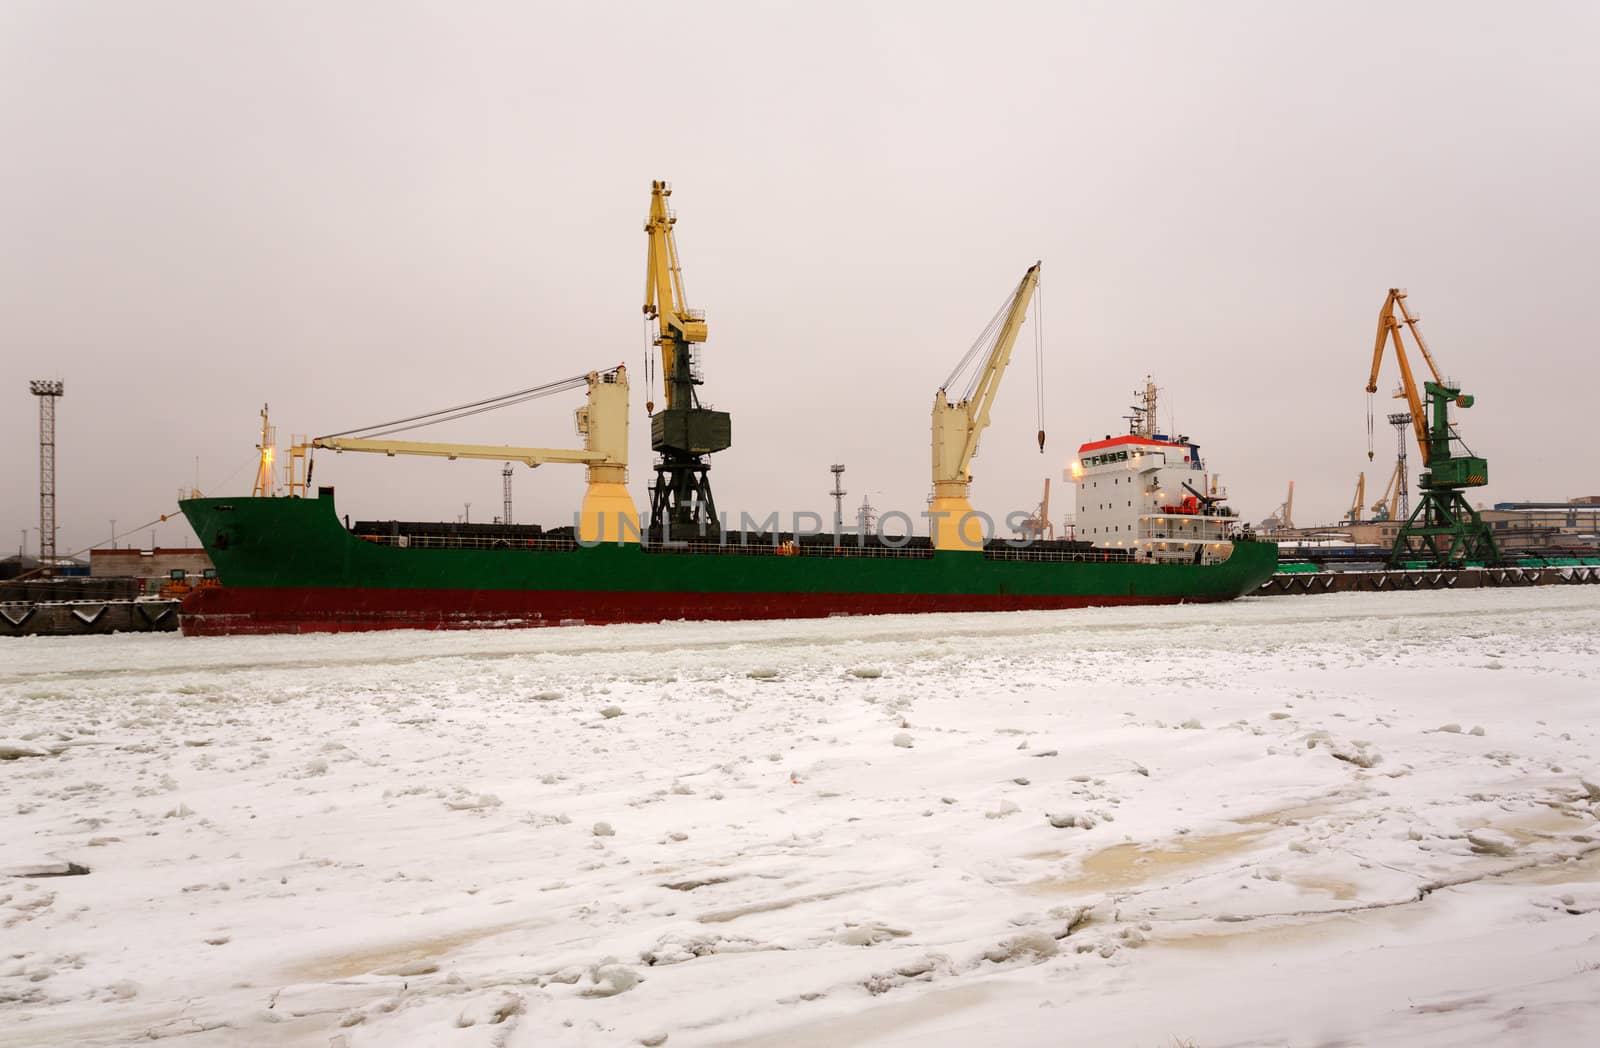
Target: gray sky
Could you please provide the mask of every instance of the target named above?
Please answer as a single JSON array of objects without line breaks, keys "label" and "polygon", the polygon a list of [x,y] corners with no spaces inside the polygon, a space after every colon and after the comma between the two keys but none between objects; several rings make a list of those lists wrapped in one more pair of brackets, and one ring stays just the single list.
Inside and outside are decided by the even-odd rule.
[{"label": "gray sky", "polygon": [[[222,494],[247,491],[258,407],[269,401],[281,434],[334,432],[626,361],[635,376],[631,487],[642,505],[651,462],[642,403],[644,224],[651,178],[671,179],[690,303],[708,314],[705,400],[734,415],[735,447],[713,459],[721,509],[828,509],[829,463],[845,461],[849,500],[918,511],[929,488],[928,409],[935,389],[1033,259],[1043,259],[1048,450],[1035,451],[1031,331],[1025,331],[974,468],[976,505],[995,511],[1029,507],[1081,442],[1121,430],[1130,392],[1150,371],[1249,519],[1267,514],[1295,479],[1300,522],[1337,517],[1366,468],[1370,501],[1392,465],[1393,435],[1379,417],[1378,462],[1367,464],[1364,389],[1377,311],[1389,285],[1407,286],[1442,368],[1480,398],[1461,430],[1492,471],[1482,502],[1600,493],[1587,453],[1586,398],[1600,374],[1592,349],[1600,179],[1600,8],[1592,4],[971,4],[83,3],[0,3],[0,492],[0,550],[37,523],[36,376],[65,379],[58,434],[61,547],[74,550],[172,508],[180,485]],[[352,517],[489,518],[500,512],[500,464],[323,455],[316,469]],[[424,432],[434,439],[569,445],[578,393]],[[553,465],[515,474],[518,520],[571,521],[583,471]],[[157,532],[163,546],[192,538],[172,522]]]}]

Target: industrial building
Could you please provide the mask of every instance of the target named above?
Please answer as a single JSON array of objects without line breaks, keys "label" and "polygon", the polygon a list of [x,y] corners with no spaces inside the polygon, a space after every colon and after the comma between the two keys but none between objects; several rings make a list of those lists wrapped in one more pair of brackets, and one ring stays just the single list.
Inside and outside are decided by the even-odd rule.
[{"label": "industrial building", "polygon": [[138,579],[144,592],[154,592],[174,578],[173,571],[183,572],[178,578],[187,577],[200,580],[213,572],[213,563],[203,548],[163,548],[149,549],[129,548],[103,549],[97,548],[90,551],[89,575],[98,578],[122,577]]},{"label": "industrial building", "polygon": [[1493,509],[1481,511],[1481,516],[1492,530],[1499,545],[1504,549],[1520,549],[1554,547],[1570,548],[1575,547],[1600,548],[1600,494],[1568,499],[1563,502],[1497,502]]}]

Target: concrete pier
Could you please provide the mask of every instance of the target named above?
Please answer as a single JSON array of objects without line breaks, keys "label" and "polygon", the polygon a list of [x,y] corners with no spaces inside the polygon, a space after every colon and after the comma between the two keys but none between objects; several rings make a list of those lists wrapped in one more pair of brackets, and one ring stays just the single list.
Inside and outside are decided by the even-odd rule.
[{"label": "concrete pier", "polygon": [[51,602],[0,602],[0,636],[60,636],[139,632],[174,631],[178,629],[180,601],[155,597],[129,600],[82,600]]}]

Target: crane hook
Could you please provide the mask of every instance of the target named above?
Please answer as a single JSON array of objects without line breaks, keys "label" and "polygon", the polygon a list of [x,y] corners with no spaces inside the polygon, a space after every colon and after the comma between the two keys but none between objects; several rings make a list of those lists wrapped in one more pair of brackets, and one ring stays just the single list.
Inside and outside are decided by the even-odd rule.
[{"label": "crane hook", "polygon": [[1037,434],[1037,437],[1040,453],[1043,454],[1045,445],[1046,435],[1044,430],[1040,429]]}]

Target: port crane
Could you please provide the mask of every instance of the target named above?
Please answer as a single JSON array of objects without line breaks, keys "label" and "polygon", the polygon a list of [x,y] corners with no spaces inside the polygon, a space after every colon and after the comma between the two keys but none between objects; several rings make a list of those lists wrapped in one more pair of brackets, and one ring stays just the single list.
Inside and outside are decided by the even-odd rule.
[{"label": "port crane", "polygon": [[1031,515],[1025,519],[1017,530],[1022,537],[1034,541],[1055,539],[1055,526],[1050,517],[1050,479],[1045,477],[1042,499]]},{"label": "port crane", "polygon": [[657,323],[653,343],[660,351],[664,398],[663,410],[655,412],[653,400],[646,405],[651,421],[651,448],[660,456],[655,466],[656,475],[650,489],[650,533],[653,542],[674,534],[682,540],[697,538],[715,541],[721,530],[708,476],[709,466],[704,456],[731,447],[731,419],[728,413],[708,409],[700,404],[697,388],[702,384],[697,347],[706,340],[708,331],[704,313],[687,307],[674,230],[677,218],[666,202],[673,191],[666,181],[652,181],[650,212],[644,227],[648,239],[644,315]]},{"label": "port crane", "polygon": [[[1394,397],[1406,400],[1424,469],[1418,478],[1420,493],[1417,508],[1399,528],[1390,556],[1394,563],[1423,560],[1439,566],[1496,563],[1500,556],[1492,532],[1462,494],[1464,489],[1487,484],[1487,460],[1469,453],[1449,419],[1450,405],[1463,409],[1472,407],[1476,398],[1442,379],[1419,328],[1419,317],[1409,310],[1406,291],[1391,287],[1380,311],[1368,385],[1369,455],[1371,459],[1372,403],[1386,346],[1392,342],[1402,382]],[[1402,328],[1408,329],[1432,377],[1418,385],[1406,352]],[[1457,454],[1453,444],[1459,444],[1464,454]]]},{"label": "port crane", "polygon": [[1392,520],[1396,515],[1402,475],[1402,463],[1398,460],[1382,495],[1370,506],[1373,522],[1386,522]]},{"label": "port crane", "polygon": [[[443,410],[316,438],[309,447],[328,450],[399,455],[520,462],[532,468],[549,463],[586,466],[588,481],[578,522],[578,538],[584,542],[638,543],[640,534],[636,507],[626,489],[629,384],[625,367],[619,367]],[[587,387],[586,405],[575,412],[575,426],[584,441],[581,450],[429,442],[386,439],[389,435],[581,387]]]},{"label": "port crane", "polygon": [[1354,497],[1350,507],[1345,516],[1346,522],[1353,524],[1360,522],[1365,496],[1365,475],[1363,470],[1358,476],[1358,481]]},{"label": "port crane", "polygon": [[[1038,282],[1041,262],[1030,267],[1000,310],[935,394],[931,419],[931,442],[933,495],[930,507],[934,548],[939,551],[982,551],[985,539],[970,502],[970,463],[978,450],[979,440],[990,423],[991,408]],[[970,379],[956,403],[950,400],[951,387],[970,370]],[[1039,438],[1042,451],[1044,434],[1041,428]]]},{"label": "port crane", "polygon": [[1290,480],[1288,486],[1286,501],[1273,511],[1262,523],[1263,530],[1274,531],[1294,529],[1292,510],[1294,494],[1294,481]]}]

